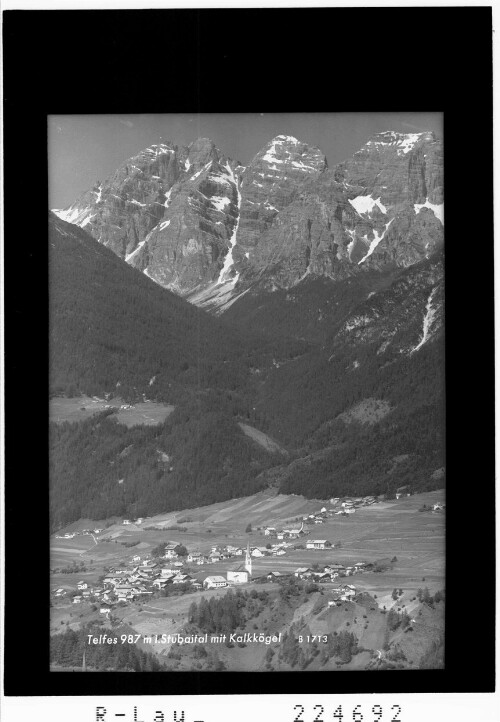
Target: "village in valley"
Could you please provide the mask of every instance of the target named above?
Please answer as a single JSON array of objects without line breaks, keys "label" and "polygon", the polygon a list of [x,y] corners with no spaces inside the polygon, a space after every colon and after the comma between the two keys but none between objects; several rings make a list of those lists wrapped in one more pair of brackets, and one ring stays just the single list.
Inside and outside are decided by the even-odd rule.
[{"label": "village in valley", "polygon": [[[161,517],[108,520],[91,529],[77,524],[52,536],[51,603],[52,634],[67,629],[77,629],[94,622],[108,628],[123,625],[145,634],[179,633],[186,628],[191,603],[236,590],[270,590],[292,584],[315,591],[327,610],[348,603],[354,608],[357,601],[367,595],[384,602],[383,613],[396,604],[399,611],[412,610],[417,592],[428,586],[434,594],[444,587],[444,550],[435,547],[444,541],[444,506],[442,492],[412,495],[405,486],[391,500],[381,497],[333,498],[320,504],[297,497],[274,496],[265,492],[246,498]],[[395,541],[410,519],[409,533],[412,540],[416,538],[416,524],[441,531],[428,542],[424,528],[418,532],[419,548],[415,557],[402,541]],[[367,532],[386,527],[380,520],[385,519],[390,526],[388,537],[362,542]],[[276,519],[280,510],[302,509],[304,513]],[[157,654],[167,654],[170,648],[164,646]],[[408,578],[408,564],[415,574]],[[212,510],[212,516],[199,523]],[[408,561],[400,554],[404,548]]]}]

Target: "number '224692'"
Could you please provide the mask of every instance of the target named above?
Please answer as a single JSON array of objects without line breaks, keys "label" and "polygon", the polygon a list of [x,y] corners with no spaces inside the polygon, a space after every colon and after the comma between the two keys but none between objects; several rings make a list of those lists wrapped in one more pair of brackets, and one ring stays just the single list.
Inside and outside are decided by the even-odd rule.
[{"label": "number '224692'", "polygon": [[329,720],[343,722],[352,719],[352,722],[402,722],[400,715],[402,711],[400,705],[392,705],[383,718],[384,712],[381,706],[376,704],[371,707],[371,710],[363,711],[361,703],[352,710],[352,717],[350,717],[348,712],[344,713],[341,704],[331,713],[325,713],[325,708],[321,705],[315,705],[312,711],[315,717],[305,717],[306,712],[304,706],[300,705],[294,705],[294,711],[299,711],[292,722],[326,722]]}]

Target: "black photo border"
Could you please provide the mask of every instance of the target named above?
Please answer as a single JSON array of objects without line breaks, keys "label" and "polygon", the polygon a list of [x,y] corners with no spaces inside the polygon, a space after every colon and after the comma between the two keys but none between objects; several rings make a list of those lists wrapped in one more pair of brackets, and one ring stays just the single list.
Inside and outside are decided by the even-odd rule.
[{"label": "black photo border", "polygon": [[[490,7],[379,8],[9,11],[3,13],[4,90],[5,316],[5,605],[4,692],[8,696],[228,694],[422,692],[486,692],[494,690],[495,601],[494,438],[492,13]],[[447,416],[446,669],[431,671],[352,672],[332,676],[332,672],[216,673],[49,673],[47,384],[48,374],[47,173],[47,116],[52,114],[198,112],[262,112],[442,112],[444,117],[446,240],[446,386]],[[140,58],[130,55],[135,42],[141,45]]]}]

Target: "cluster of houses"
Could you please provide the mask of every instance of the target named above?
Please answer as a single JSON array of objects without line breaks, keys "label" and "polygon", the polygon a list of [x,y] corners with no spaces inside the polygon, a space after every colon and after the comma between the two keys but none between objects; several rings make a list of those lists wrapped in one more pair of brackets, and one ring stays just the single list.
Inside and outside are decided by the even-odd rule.
[{"label": "cluster of houses", "polygon": [[328,564],[320,568],[315,569],[307,567],[301,567],[295,570],[294,576],[300,579],[324,583],[330,582],[339,577],[350,576],[368,571],[373,567],[372,563],[364,562],[358,562],[352,565],[346,565],[335,563]]},{"label": "cluster of houses", "polygon": [[345,515],[354,513],[357,508],[368,506],[375,504],[379,500],[374,496],[364,496],[366,497],[346,498],[342,500],[337,498],[329,500],[335,509],[331,511],[331,515]]},{"label": "cluster of houses", "polygon": [[[201,589],[202,585],[190,575],[183,573],[177,569],[162,567],[156,560],[149,559],[129,570],[125,569],[117,569],[109,570],[107,574],[102,580],[102,586],[91,587],[86,581],[78,581],[77,586],[77,594],[72,597],[73,604],[77,604],[87,601],[101,603],[100,613],[108,614],[112,603],[127,602],[151,595],[155,592],[163,589],[170,584],[174,585],[189,584],[195,589]],[[63,597],[67,593],[62,589],[57,589],[54,593],[55,598]]]},{"label": "cluster of houses", "polygon": [[279,540],[290,539],[296,539],[310,534],[310,530],[303,525],[313,526],[325,523],[328,518],[337,515],[346,515],[354,513],[357,508],[371,505],[377,503],[378,499],[374,496],[367,496],[355,498],[334,498],[330,499],[330,504],[332,508],[328,509],[324,506],[318,511],[302,517],[300,528],[284,528],[279,530],[275,527],[268,526],[264,528],[264,535],[275,537]]},{"label": "cluster of houses", "polygon": [[328,601],[328,607],[337,606],[342,602],[352,600],[356,595],[357,591],[355,586],[348,584],[344,584],[331,590],[331,597]]},{"label": "cluster of houses", "polygon": [[55,539],[70,539],[76,536],[93,535],[101,532],[104,530],[101,528],[97,528],[95,529],[85,529],[78,531],[71,532],[60,535],[55,535]]}]

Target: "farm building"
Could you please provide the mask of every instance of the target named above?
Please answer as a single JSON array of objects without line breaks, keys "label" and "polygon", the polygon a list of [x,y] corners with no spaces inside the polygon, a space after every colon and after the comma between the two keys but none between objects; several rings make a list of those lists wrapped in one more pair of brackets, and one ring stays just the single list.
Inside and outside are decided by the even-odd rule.
[{"label": "farm building", "polygon": [[306,542],[306,548],[309,549],[325,549],[326,547],[327,540],[310,540]]},{"label": "farm building", "polygon": [[306,567],[301,567],[303,568],[298,568],[294,573],[295,576],[302,579],[306,577],[307,576],[311,576],[312,573],[310,569]]},{"label": "farm building", "polygon": [[220,576],[208,576],[203,582],[203,587],[206,589],[216,588],[223,587],[227,586],[227,581],[224,577]]},{"label": "farm building", "polygon": [[264,547],[256,547],[251,549],[251,556],[254,557],[261,557],[265,556],[268,550]]},{"label": "farm building", "polygon": [[267,575],[267,580],[273,582],[278,580],[282,575],[278,572],[273,571],[268,574]]},{"label": "farm building", "polygon": [[153,581],[153,586],[159,589],[161,589],[165,588],[168,584],[172,582],[173,576],[169,574],[168,578],[167,576],[158,578]]},{"label": "farm building", "polygon": [[192,581],[192,577],[190,575],[184,574],[177,574],[174,578],[173,580],[173,584],[181,584],[188,583]]}]

